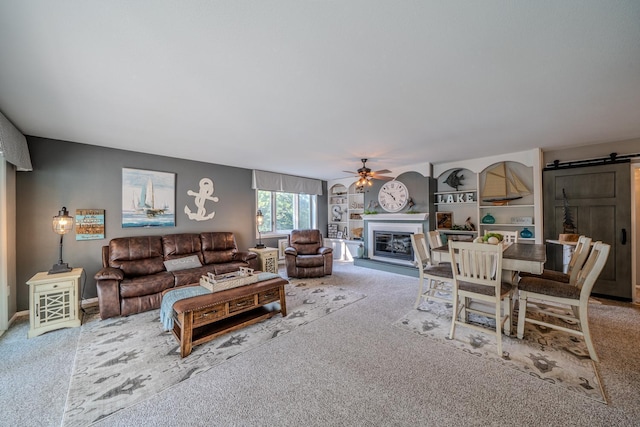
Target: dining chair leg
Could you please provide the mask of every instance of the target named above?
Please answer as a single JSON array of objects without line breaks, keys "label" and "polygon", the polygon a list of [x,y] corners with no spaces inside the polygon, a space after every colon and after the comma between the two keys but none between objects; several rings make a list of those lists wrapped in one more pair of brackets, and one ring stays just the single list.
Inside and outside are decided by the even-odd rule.
[{"label": "dining chair leg", "polygon": [[520,291],[519,300],[518,298],[519,304],[518,320],[517,329],[517,337],[519,340],[523,338],[525,322],[526,313],[527,305],[527,296],[526,292]]},{"label": "dining chair leg", "polygon": [[459,298],[457,292],[454,292],[453,297],[452,318],[451,326],[450,330],[449,339],[453,339],[455,331],[456,323],[457,320],[459,315],[458,310],[459,302]]},{"label": "dining chair leg", "polygon": [[420,278],[419,290],[416,301],[414,307],[414,309],[417,309],[419,307],[421,300],[423,296],[424,282],[425,281],[423,277]]},{"label": "dining chair leg", "polygon": [[504,326],[504,332],[507,336],[511,336],[512,323],[513,315],[513,307],[511,297],[510,295],[508,298],[503,299],[503,308],[505,317]]},{"label": "dining chair leg", "polygon": [[591,339],[589,326],[588,321],[588,312],[587,302],[585,302],[580,305],[579,312],[579,319],[585,342],[591,359],[599,363],[599,359],[597,355]]},{"label": "dining chair leg", "polygon": [[464,310],[464,321],[465,323],[469,323],[469,310],[468,312],[471,303],[471,299],[467,297],[465,297],[463,308]]},{"label": "dining chair leg", "polygon": [[502,352],[502,325],[501,318],[502,302],[499,298],[495,304],[495,315],[496,331],[497,351],[499,356],[502,357],[503,353]]}]

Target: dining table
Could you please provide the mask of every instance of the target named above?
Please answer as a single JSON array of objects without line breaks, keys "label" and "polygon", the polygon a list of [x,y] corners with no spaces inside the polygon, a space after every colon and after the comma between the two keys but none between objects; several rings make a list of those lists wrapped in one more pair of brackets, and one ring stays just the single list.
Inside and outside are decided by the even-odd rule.
[{"label": "dining table", "polygon": [[[542,274],[546,260],[546,246],[542,244],[516,243],[505,244],[502,263],[503,271],[516,272],[525,272],[535,274]],[[434,263],[445,262],[451,262],[449,248],[447,244],[432,249],[432,260]],[[505,278],[513,276],[511,274],[502,274]]]}]

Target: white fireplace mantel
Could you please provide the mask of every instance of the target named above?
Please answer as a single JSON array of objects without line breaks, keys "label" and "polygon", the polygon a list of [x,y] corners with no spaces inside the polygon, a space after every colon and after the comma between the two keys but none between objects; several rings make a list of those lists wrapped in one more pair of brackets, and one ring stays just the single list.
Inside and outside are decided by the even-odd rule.
[{"label": "white fireplace mantel", "polygon": [[384,222],[393,221],[424,221],[428,219],[428,213],[383,213],[379,214],[366,214],[361,216],[364,221],[386,221]]}]

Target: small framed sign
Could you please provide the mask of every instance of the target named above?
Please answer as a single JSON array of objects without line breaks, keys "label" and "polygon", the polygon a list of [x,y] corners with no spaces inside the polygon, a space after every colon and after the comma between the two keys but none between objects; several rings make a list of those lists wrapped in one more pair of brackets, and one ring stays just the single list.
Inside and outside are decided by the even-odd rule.
[{"label": "small framed sign", "polygon": [[88,240],[105,239],[105,209],[77,209],[75,218],[76,224],[76,240]]}]

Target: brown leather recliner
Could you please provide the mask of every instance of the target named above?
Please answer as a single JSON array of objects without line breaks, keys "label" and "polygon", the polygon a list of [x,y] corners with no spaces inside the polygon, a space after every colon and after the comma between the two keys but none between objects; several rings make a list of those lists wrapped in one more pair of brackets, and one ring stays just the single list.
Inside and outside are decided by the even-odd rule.
[{"label": "brown leather recliner", "polygon": [[288,246],[285,250],[285,263],[288,277],[303,278],[320,277],[332,274],[333,255],[332,248],[324,247],[322,236],[319,230],[315,229],[308,230],[292,230],[288,240]]}]

